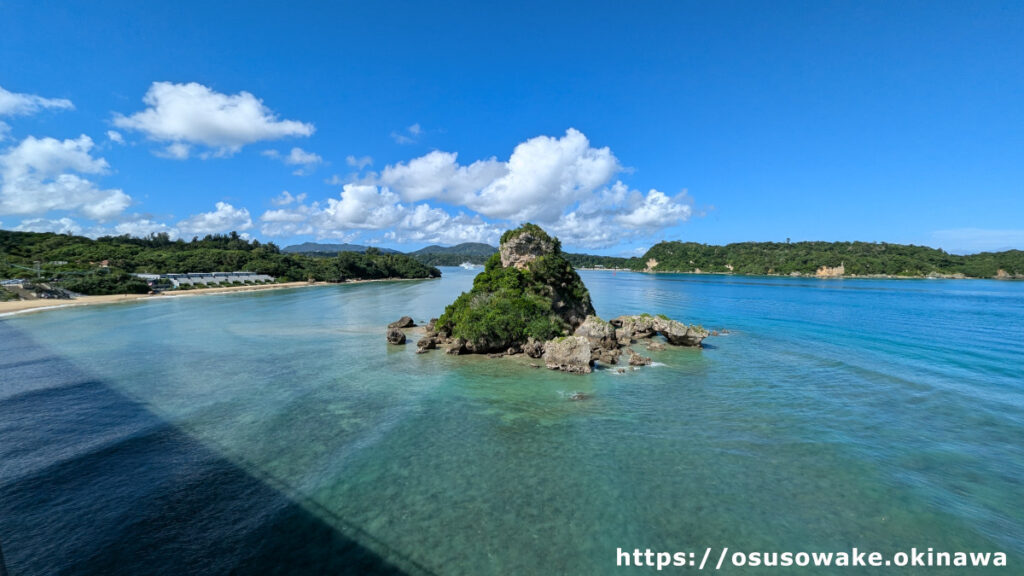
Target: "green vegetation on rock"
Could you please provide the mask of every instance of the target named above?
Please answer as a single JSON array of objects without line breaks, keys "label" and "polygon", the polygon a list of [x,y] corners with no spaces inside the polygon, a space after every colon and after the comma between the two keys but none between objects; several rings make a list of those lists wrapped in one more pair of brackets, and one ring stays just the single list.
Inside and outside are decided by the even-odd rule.
[{"label": "green vegetation on rock", "polygon": [[551,242],[554,247],[553,252],[557,254],[561,254],[561,244],[559,239],[550,237],[540,226],[530,223],[526,223],[517,228],[509,230],[503,233],[500,239],[500,244],[504,245],[513,240],[525,234],[530,234],[536,238]]},{"label": "green vegetation on rock", "polygon": [[[501,252],[490,256],[483,271],[474,280],[473,288],[459,296],[438,319],[435,329],[465,340],[468,348],[476,352],[503,351],[510,347],[523,344],[530,338],[543,341],[569,333],[594,311],[588,291],[570,263],[562,256],[559,242],[535,225],[528,224],[503,234]],[[503,265],[502,254],[516,259],[514,264]]]}]

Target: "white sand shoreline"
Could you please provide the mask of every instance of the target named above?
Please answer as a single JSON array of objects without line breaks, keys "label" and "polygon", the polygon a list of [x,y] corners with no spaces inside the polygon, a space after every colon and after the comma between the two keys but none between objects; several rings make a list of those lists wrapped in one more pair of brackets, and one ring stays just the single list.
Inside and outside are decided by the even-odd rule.
[{"label": "white sand shoreline", "polygon": [[352,280],[341,283],[317,282],[305,281],[258,285],[203,288],[165,292],[156,294],[129,294],[94,296],[81,296],[72,300],[35,299],[0,302],[0,318],[43,311],[75,307],[134,302],[156,301],[184,297],[207,295],[252,292],[316,286],[339,285],[391,281],[420,280],[416,279],[393,278],[393,279]]}]

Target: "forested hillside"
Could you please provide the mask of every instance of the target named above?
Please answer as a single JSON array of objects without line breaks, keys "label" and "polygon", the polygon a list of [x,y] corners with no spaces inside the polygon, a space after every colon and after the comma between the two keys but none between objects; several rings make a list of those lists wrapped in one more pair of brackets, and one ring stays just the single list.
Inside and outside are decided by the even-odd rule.
[{"label": "forested hillside", "polygon": [[[332,256],[340,252],[365,252],[372,247],[361,245],[345,243],[341,244],[327,244],[310,242],[306,242],[301,244],[288,246],[280,250],[285,253],[299,253],[312,254],[320,256]],[[398,251],[385,248],[377,249],[382,253],[399,253]]]},{"label": "forested hillside", "polygon": [[274,276],[280,281],[299,281],[309,279],[334,282],[353,279],[408,278],[439,277],[440,272],[403,254],[384,254],[372,247],[363,253],[345,252],[333,257],[316,258],[299,254],[284,254],[275,244],[243,239],[236,233],[208,236],[190,241],[172,240],[165,234],[141,238],[126,236],[91,238],[50,233],[0,231],[0,278],[34,278],[36,265],[40,270],[42,279],[81,293],[96,294],[138,291],[143,289],[128,273],[173,273],[227,271],[252,271]]},{"label": "forested hillside", "polygon": [[[157,234],[146,238],[122,236],[93,239],[62,234],[0,231],[0,278],[34,278],[37,264],[41,279],[80,293],[97,294],[142,291],[147,288],[128,273],[173,273],[247,270],[271,275],[281,281],[399,278],[427,278],[441,275],[435,266],[485,261],[496,249],[486,244],[463,244],[451,247],[432,246],[410,254],[386,253],[371,247],[362,252],[318,253],[285,253],[274,244],[245,239],[234,233],[184,241]],[[566,253],[562,256],[576,268],[624,268],[638,271],[724,273],[759,275],[813,275],[824,266],[841,275],[880,275],[899,276],[960,275],[979,278],[1004,277],[1024,278],[1024,251],[1017,250],[959,256],[924,246],[861,242],[737,243],[721,246],[676,241],[658,243],[638,259]]]},{"label": "forested hillside", "polygon": [[646,252],[642,258],[630,262],[631,269],[642,270],[655,262],[654,271],[664,271],[749,274],[753,275],[798,273],[804,275],[814,275],[822,266],[832,268],[842,266],[845,275],[926,276],[930,274],[953,275],[960,274],[970,277],[986,277],[1024,275],[1024,252],[1018,250],[968,255],[953,255],[941,250],[921,246],[881,243],[851,242],[807,242],[791,243],[749,242],[717,246],[686,242],[661,242]]},{"label": "forested hillside", "polygon": [[575,268],[594,268],[627,269],[636,269],[640,261],[636,258],[630,258],[573,253],[565,253],[564,256]]},{"label": "forested hillside", "polygon": [[410,256],[425,264],[433,266],[457,266],[465,262],[476,264],[484,264],[493,254],[497,252],[497,248],[485,243],[462,243],[457,245],[446,247],[434,245],[409,253]]}]

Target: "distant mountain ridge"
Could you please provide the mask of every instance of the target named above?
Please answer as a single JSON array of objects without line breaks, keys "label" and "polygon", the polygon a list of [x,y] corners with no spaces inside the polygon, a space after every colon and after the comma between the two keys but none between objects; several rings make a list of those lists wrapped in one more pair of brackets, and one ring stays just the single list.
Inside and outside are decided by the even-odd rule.
[{"label": "distant mountain ridge", "polygon": [[[302,244],[289,246],[282,249],[282,252],[289,253],[327,253],[352,252],[365,253],[368,247],[363,245],[359,245],[346,243],[340,244],[325,244],[310,242],[306,242]],[[387,248],[377,248],[382,253],[401,253],[399,251]]]},{"label": "distant mountain ridge", "polygon": [[488,244],[468,242],[446,247],[437,245],[433,245],[408,253],[413,256],[431,254],[453,254],[466,255],[489,256],[497,252],[497,248]]},{"label": "distant mountain ridge", "polygon": [[497,248],[483,243],[462,243],[454,246],[444,247],[435,245],[429,246],[411,253],[409,255],[424,264],[431,266],[457,266],[467,262],[473,264],[484,264],[493,254],[497,252]]},{"label": "distant mountain ridge", "polygon": [[[488,244],[468,242],[446,247],[437,245],[432,245],[406,254],[424,264],[430,266],[457,266],[465,262],[476,264],[483,264],[493,254],[497,252],[497,248]],[[346,243],[342,244],[326,244],[311,242],[306,242],[302,244],[289,246],[281,250],[286,253],[298,253],[316,255],[333,255],[339,252],[352,252],[365,253],[367,246]],[[386,248],[378,248],[382,254],[404,254],[399,251]]]}]

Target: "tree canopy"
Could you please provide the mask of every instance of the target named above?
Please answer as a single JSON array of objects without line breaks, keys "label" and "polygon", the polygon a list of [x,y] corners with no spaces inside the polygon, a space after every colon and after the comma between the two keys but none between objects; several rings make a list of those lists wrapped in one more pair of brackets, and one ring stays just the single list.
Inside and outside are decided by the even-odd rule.
[{"label": "tree canopy", "polygon": [[129,273],[150,273],[154,274],[225,271],[250,271],[271,275],[281,281],[314,280],[336,282],[354,279],[419,278],[440,277],[439,269],[420,263],[407,255],[369,250],[365,253],[343,252],[333,257],[316,258],[298,254],[283,254],[276,244],[244,239],[235,232],[225,235],[209,235],[201,238],[171,240],[166,234],[155,234],[145,238],[126,236],[109,236],[96,239],[62,234],[0,231],[0,277],[32,277],[37,261],[44,278],[77,292],[88,294],[103,294],[141,291],[139,281]]},{"label": "tree canopy", "polygon": [[931,274],[962,275],[972,277],[995,277],[1000,269],[1011,275],[1024,274],[1024,252],[1017,250],[995,253],[984,253],[969,255],[954,255],[939,249],[921,246],[883,243],[853,242],[803,242],[795,243],[749,242],[717,246],[686,242],[661,242],[650,249],[640,258],[631,261],[629,267],[638,270],[646,269],[649,259],[657,260],[656,271],[694,271],[756,275],[801,273],[813,275],[821,266],[834,267],[843,265],[846,275],[925,276]]}]

